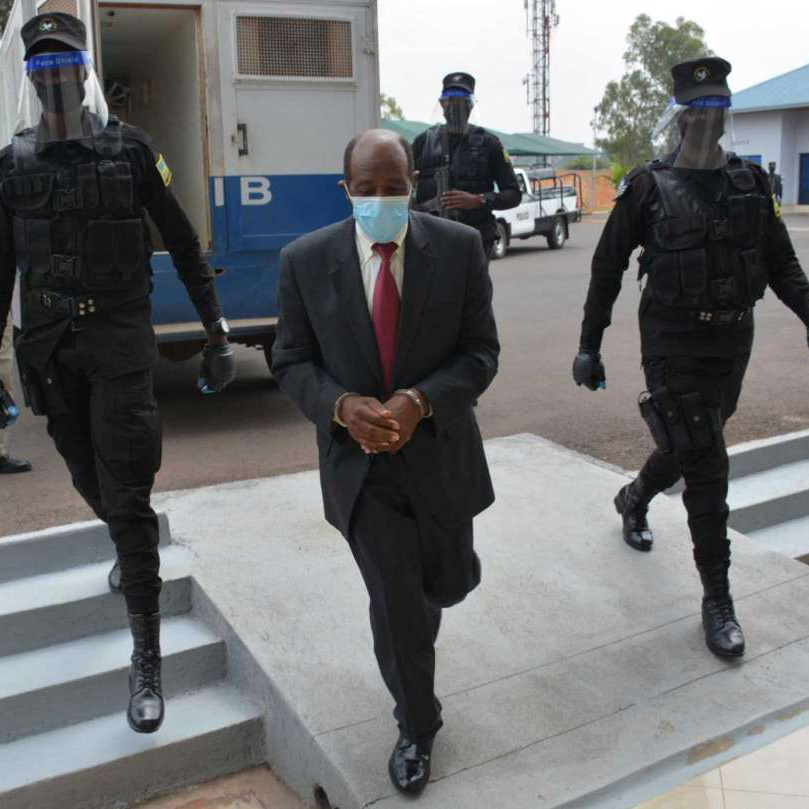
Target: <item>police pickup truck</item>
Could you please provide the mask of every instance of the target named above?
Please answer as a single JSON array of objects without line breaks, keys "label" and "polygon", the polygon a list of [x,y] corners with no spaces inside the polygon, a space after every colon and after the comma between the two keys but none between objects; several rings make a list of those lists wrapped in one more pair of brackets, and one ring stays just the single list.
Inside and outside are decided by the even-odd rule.
[{"label": "police pickup truck", "polygon": [[556,175],[553,169],[530,169],[514,168],[522,194],[522,200],[519,206],[508,210],[496,211],[498,237],[495,243],[493,257],[499,259],[506,255],[512,239],[525,239],[539,235],[545,236],[550,249],[560,249],[569,236],[571,223],[581,221],[581,184],[579,176],[574,173]]}]

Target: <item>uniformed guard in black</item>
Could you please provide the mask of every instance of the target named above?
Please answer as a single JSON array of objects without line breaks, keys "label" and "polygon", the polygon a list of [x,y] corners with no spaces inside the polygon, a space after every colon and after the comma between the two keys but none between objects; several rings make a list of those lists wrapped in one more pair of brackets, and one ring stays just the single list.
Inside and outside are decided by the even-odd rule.
[{"label": "uniformed guard in black", "polygon": [[497,137],[478,126],[470,125],[468,121],[474,102],[475,79],[469,73],[450,73],[444,78],[441,103],[447,123],[433,126],[415,139],[413,146],[415,167],[419,174],[415,205],[416,209],[455,219],[480,231],[487,256],[491,256],[492,249],[497,237],[495,217],[491,211],[513,208],[520,204],[521,194],[509,155]]},{"label": "uniformed guard in black", "polygon": [[[120,565],[120,579],[134,639],[128,719],[135,731],[148,732],[158,729],[164,713],[160,681],[158,520],[149,502],[161,457],[161,426],[152,387],[152,368],[157,356],[151,317],[151,245],[144,213],[151,213],[209,336],[205,371],[209,388],[220,389],[233,376],[232,353],[222,332],[226,330],[214,285],[214,274],[205,261],[196,234],[169,187],[171,172],[143,132],[106,115],[106,109],[87,107],[91,60],[84,49],[85,25],[71,15],[58,13],[36,16],[22,28],[28,76],[41,102],[38,123],[15,134],[12,145],[0,152],[0,334],[7,320],[17,269],[21,272],[22,330],[16,346],[25,399],[35,414],[47,416],[47,429],[66,462],[76,489],[110,530]],[[117,586],[116,565],[110,582]]]},{"label": "uniformed guard in black", "polygon": [[[614,502],[623,519],[625,541],[639,550],[651,550],[653,537],[645,518],[649,500],[684,476],[684,496],[697,566],[704,586],[703,621],[708,647],[717,654],[736,656],[744,653],[744,640],[729,591],[730,544],[727,538],[728,460],[722,427],[735,411],[753,341],[753,308],[768,286],[809,327],[809,283],[797,260],[785,226],[774,207],[767,177],[760,168],[727,152],[719,162],[718,134],[711,143],[689,135],[687,127],[722,113],[723,101],[731,96],[725,80],[731,66],[723,60],[706,58],[673,67],[680,144],[671,155],[631,171],[620,185],[615,205],[594,254],[579,351],[574,363],[574,381],[596,391],[606,376],[599,352],[631,253],[642,244],[638,277],[645,282],[639,310],[643,366],[648,389],[639,400],[641,414],[648,423],[657,446],[635,481],[622,488]],[[679,168],[695,158],[694,143],[710,145],[702,154],[707,168]]]},{"label": "uniformed guard in black", "polygon": [[768,163],[768,178],[770,183],[770,187],[776,202],[780,205],[782,200],[783,192],[783,186],[781,174],[776,173],[776,163],[772,161]]}]

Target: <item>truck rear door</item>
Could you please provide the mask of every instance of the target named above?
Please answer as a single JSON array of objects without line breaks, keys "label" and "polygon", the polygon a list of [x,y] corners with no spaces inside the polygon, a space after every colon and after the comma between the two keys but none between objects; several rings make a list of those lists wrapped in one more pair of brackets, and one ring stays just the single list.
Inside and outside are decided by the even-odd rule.
[{"label": "truck rear door", "polygon": [[223,69],[223,106],[225,125],[225,176],[220,186],[218,201],[227,208],[227,240],[230,253],[278,250],[297,236],[349,215],[349,206],[337,183],[342,175],[342,156],[345,145],[358,130],[376,125],[378,114],[378,82],[370,8],[347,3],[313,5],[296,3],[262,2],[220,6],[220,44]]}]

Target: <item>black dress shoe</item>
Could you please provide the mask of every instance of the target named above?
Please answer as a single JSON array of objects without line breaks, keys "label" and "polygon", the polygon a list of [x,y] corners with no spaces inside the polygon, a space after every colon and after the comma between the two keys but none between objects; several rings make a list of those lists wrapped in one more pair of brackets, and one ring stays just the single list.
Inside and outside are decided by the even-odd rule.
[{"label": "black dress shoe", "polygon": [[0,459],[0,474],[9,474],[22,473],[31,471],[32,467],[30,462],[26,460],[15,459],[8,456],[2,456]]},{"label": "black dress shoe", "polygon": [[160,613],[144,614],[136,614],[129,613],[128,617],[134,643],[134,647],[129,674],[130,699],[127,711],[128,723],[133,730],[140,733],[152,733],[158,730],[164,719],[164,704],[161,681]]},{"label": "black dress shoe", "polygon": [[430,763],[432,743],[419,744],[400,734],[389,761],[389,773],[393,784],[400,793],[415,797],[422,792],[430,778]]},{"label": "black dress shoe", "polygon": [[644,491],[637,480],[624,486],[618,493],[614,499],[614,504],[617,512],[622,516],[623,524],[623,537],[626,543],[638,551],[651,551],[653,544],[653,535],[647,520],[648,505],[654,494]]},{"label": "black dress shoe", "polygon": [[108,583],[110,591],[116,594],[122,594],[121,574],[120,563],[116,560],[108,575]]}]

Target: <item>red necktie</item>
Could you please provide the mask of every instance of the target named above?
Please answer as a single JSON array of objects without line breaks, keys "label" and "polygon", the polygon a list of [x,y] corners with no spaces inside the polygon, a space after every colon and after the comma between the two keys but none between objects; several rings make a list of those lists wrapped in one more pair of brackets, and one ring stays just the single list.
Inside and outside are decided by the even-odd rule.
[{"label": "red necktie", "polygon": [[394,241],[389,243],[375,243],[372,248],[381,258],[381,265],[375,283],[372,307],[372,319],[387,392],[392,391],[392,376],[397,344],[400,302],[399,293],[391,269],[391,258],[398,246]]}]

